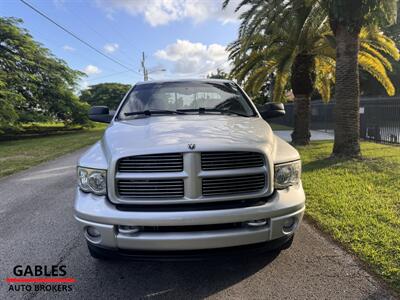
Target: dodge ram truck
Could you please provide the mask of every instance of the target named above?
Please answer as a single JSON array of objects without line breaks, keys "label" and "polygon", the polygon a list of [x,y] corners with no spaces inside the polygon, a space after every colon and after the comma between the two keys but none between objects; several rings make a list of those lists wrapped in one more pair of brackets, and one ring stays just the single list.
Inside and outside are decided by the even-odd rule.
[{"label": "dodge ram truck", "polygon": [[188,257],[202,253],[223,255],[230,252],[273,249],[279,251],[290,247],[305,210],[305,197],[301,181],[301,163],[299,153],[290,145],[274,134],[267,120],[286,114],[283,104],[267,103],[257,108],[240,86],[230,80],[197,80],[147,81],[135,84],[126,95],[113,114],[106,106],[93,106],[88,113],[92,121],[109,123],[102,139],[90,148],[79,160],[77,170],[78,185],[75,192],[74,215],[82,230],[92,257],[102,259],[118,256],[138,258],[167,255]]}]

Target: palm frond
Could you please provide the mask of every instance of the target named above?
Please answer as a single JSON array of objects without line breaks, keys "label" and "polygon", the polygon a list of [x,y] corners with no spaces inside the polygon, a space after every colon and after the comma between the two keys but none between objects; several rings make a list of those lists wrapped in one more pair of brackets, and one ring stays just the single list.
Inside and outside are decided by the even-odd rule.
[{"label": "palm frond", "polygon": [[398,61],[400,57],[399,52],[394,41],[390,38],[386,36],[376,28],[371,28],[371,26],[368,30],[368,28],[363,28],[361,33],[360,36],[360,41],[364,41],[366,42],[376,49],[383,52],[391,57],[395,60]]},{"label": "palm frond", "polygon": [[331,87],[333,83],[334,85],[335,79],[335,60],[328,57],[321,56],[317,56],[315,60],[316,68],[316,76],[315,87],[317,91],[318,91],[322,98],[325,103],[329,102],[331,98]]},{"label": "palm frond", "polygon": [[267,68],[263,66],[253,71],[246,82],[245,89],[250,95],[257,95],[260,90],[267,79],[269,75],[275,71],[275,68]]},{"label": "palm frond", "polygon": [[360,45],[361,50],[367,52],[379,60],[384,66],[387,70],[392,71],[393,71],[393,69],[392,65],[388,59],[372,46],[369,44],[365,42],[361,42]]},{"label": "palm frond", "polygon": [[291,67],[293,63],[294,59],[294,57],[292,56],[282,63],[277,69],[277,70],[274,82],[273,91],[273,97],[272,101],[275,102],[286,102],[284,95],[286,88],[291,72]]},{"label": "palm frond", "polygon": [[384,87],[386,91],[389,96],[393,96],[395,93],[395,88],[387,74],[385,67],[380,60],[369,53],[364,51],[360,51],[358,59],[359,59],[359,65],[365,70],[369,73]]}]

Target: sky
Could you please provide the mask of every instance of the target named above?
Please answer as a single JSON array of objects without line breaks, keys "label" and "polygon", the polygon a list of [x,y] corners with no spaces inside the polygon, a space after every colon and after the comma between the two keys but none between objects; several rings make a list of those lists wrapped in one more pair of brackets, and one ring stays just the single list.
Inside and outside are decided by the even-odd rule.
[{"label": "sky", "polygon": [[84,40],[103,53],[118,61],[122,66],[104,57],[77,40],[25,5],[19,0],[0,0],[0,16],[21,18],[24,22],[23,27],[27,28],[35,39],[51,50],[54,55],[66,61],[70,67],[84,72],[88,75],[80,83],[81,88],[102,82],[118,82],[132,84],[143,79],[141,72],[141,57],[144,50],[147,68],[151,79],[195,78],[203,78],[218,68],[229,71],[228,57],[226,46],[235,39],[239,25],[238,18],[239,13],[233,12],[238,0],[233,0],[226,10],[222,10],[222,0],[24,0]]}]

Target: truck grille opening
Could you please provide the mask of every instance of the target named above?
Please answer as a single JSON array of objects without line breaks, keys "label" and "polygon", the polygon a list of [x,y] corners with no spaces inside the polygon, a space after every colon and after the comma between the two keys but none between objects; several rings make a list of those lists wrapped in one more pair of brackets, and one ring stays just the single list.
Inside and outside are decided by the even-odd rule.
[{"label": "truck grille opening", "polygon": [[198,225],[176,226],[142,226],[140,231],[143,232],[166,232],[164,233],[170,232],[168,233],[175,232],[185,232],[206,231],[227,230],[232,229],[236,229],[244,227],[246,225],[242,222],[237,222],[235,223],[212,224],[202,225]]},{"label": "truck grille opening", "polygon": [[245,193],[254,193],[262,191],[265,187],[265,174],[257,174],[253,175],[244,175],[236,176],[222,177],[202,178],[202,192],[203,196],[212,196],[233,195]]},{"label": "truck grille opening", "polygon": [[182,153],[168,153],[164,154],[158,154],[144,155],[132,156],[123,158],[118,161],[117,168],[118,172],[140,173],[159,172],[179,172],[183,171],[183,157]]},{"label": "truck grille opening", "polygon": [[117,204],[116,207],[117,209],[122,211],[141,212],[163,212],[186,211],[201,211],[214,210],[237,209],[247,207],[261,206],[268,202],[272,198],[268,197],[256,198],[242,200],[220,201],[214,202],[192,203],[168,204],[157,204],[153,205],[139,204]]},{"label": "truck grille opening", "polygon": [[120,196],[126,198],[184,198],[184,184],[182,179],[118,179],[117,182],[117,191]]},{"label": "truck grille opening", "polygon": [[262,154],[254,152],[244,152],[235,151],[231,152],[205,152],[201,153],[201,165],[203,170],[219,170],[232,169],[249,168],[260,167],[264,166],[264,159]]}]

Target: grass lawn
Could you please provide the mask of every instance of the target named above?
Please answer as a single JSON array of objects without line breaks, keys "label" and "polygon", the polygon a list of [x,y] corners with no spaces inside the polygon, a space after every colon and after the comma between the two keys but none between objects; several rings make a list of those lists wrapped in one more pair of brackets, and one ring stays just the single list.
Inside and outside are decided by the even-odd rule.
[{"label": "grass lawn", "polygon": [[384,145],[366,142],[362,143],[363,160],[353,160],[347,161],[328,158],[332,148],[332,142],[315,142],[308,147],[299,147],[303,162],[303,173],[302,178],[307,197],[306,212],[319,226],[370,266],[372,270],[386,280],[391,286],[400,292],[400,147]]},{"label": "grass lawn", "polygon": [[52,135],[39,137],[25,138],[16,140],[4,141],[0,141],[0,177],[8,175],[28,168],[43,162],[73,151],[88,145],[94,144],[102,135],[105,128],[103,125],[99,125],[94,128],[70,133],[65,133],[57,135]]},{"label": "grass lawn", "polygon": [[54,135],[65,133],[69,133],[81,131],[85,128],[81,125],[66,125],[61,122],[30,122],[28,123],[24,123],[18,128],[0,128],[0,142],[3,141],[32,137]]}]

